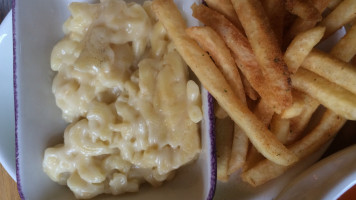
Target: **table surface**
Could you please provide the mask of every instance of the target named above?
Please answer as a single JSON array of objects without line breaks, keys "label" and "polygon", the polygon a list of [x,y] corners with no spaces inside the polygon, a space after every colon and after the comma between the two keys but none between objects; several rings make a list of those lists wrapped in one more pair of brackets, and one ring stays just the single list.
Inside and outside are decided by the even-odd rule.
[{"label": "table surface", "polygon": [[[354,134],[356,127],[356,123],[348,122],[345,126],[340,132],[337,136],[332,144],[323,157],[330,155],[335,152],[344,148],[351,145],[356,144],[356,134]],[[20,199],[17,189],[16,182],[10,177],[0,163],[0,200],[16,200]],[[7,14],[11,8],[12,0],[0,0],[0,24],[4,18]],[[351,199],[356,197],[356,186],[354,186],[339,199],[342,200]]]}]

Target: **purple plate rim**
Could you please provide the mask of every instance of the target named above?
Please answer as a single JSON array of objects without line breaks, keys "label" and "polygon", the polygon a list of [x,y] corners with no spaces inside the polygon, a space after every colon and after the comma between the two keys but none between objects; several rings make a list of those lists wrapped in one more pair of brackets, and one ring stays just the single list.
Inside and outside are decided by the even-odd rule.
[{"label": "purple plate rim", "polygon": [[[16,0],[12,0],[12,27],[13,35],[12,33],[13,39],[13,79],[14,95],[15,129],[15,146],[16,166],[16,170],[17,188],[21,199],[25,200],[25,197],[21,185],[20,171],[19,164],[20,159],[19,156],[19,149],[18,126],[19,120],[18,122],[19,110],[18,97],[17,66],[17,48],[16,43],[17,45],[16,34],[16,12],[17,14]],[[216,188],[217,180],[217,168],[216,157],[215,134],[215,124],[214,107],[213,103],[214,99],[210,93],[208,93],[208,114],[209,118],[208,120],[209,126],[210,148],[210,164],[211,166],[210,187],[208,195],[207,200],[212,200],[214,197]],[[203,0],[202,3],[206,2]]]},{"label": "purple plate rim", "polygon": [[19,169],[19,156],[18,125],[18,118],[19,112],[18,107],[18,94],[17,89],[18,91],[17,82],[17,61],[16,50],[17,48],[16,43],[17,45],[16,38],[16,15],[17,11],[16,6],[16,0],[12,0],[12,17],[13,45],[13,77],[14,97],[14,106],[15,112],[14,110],[15,116],[15,145],[16,165],[16,171],[17,187],[19,194],[20,198],[23,200],[25,199],[22,189],[21,185],[21,181]]},{"label": "purple plate rim", "polygon": [[209,129],[210,144],[211,149],[210,152],[211,159],[210,157],[211,165],[211,175],[209,195],[208,194],[207,200],[212,200],[215,194],[216,187],[217,181],[217,166],[216,149],[215,134],[216,136],[215,129],[215,124],[214,105],[214,100],[213,96],[209,93],[208,94],[208,109],[209,121],[209,125],[210,131]]}]

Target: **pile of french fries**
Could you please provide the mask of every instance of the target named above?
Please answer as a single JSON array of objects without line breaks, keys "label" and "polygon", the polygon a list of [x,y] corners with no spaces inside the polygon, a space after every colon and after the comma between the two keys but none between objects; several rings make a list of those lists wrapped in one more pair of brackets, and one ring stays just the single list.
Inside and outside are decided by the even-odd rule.
[{"label": "pile of french fries", "polygon": [[[304,158],[317,150],[335,136],[347,120],[356,120],[356,66],[350,63],[356,53],[356,27],[353,23],[356,17],[356,0],[205,0],[205,4],[192,4],[193,15],[205,26],[187,28],[186,23],[172,0],[154,0],[153,9],[175,44],[177,50],[203,85],[216,99],[216,111],[218,132],[216,136],[218,161],[217,165],[218,181],[228,181],[231,174],[240,173],[242,179],[253,186],[258,186],[277,177]],[[317,45],[343,27],[349,27],[346,34],[328,53],[315,49]]]}]

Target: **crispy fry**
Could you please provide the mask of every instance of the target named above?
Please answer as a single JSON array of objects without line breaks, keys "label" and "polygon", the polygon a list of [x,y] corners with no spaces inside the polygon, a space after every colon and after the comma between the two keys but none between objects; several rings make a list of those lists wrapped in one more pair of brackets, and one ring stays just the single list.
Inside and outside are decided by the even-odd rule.
[{"label": "crispy fry", "polygon": [[253,167],[258,163],[264,159],[264,158],[253,145],[250,145],[246,159],[246,160],[243,166],[243,170],[241,171],[247,171]]},{"label": "crispy fry", "polygon": [[[245,90],[245,94],[252,100],[257,100],[257,99],[259,96],[255,89],[252,87],[250,83],[244,75],[243,72],[242,74],[240,69],[239,72],[240,70],[240,75],[244,90]],[[241,63],[236,57],[235,55],[234,59],[237,66],[241,66]]]},{"label": "crispy fry", "polygon": [[288,137],[290,129],[290,120],[281,118],[281,116],[277,114],[275,114],[272,119],[271,121],[270,128],[271,132],[275,134],[278,139],[281,143],[286,144],[287,142]]},{"label": "crispy fry", "polygon": [[264,99],[261,99],[259,103],[257,105],[254,110],[254,113],[259,120],[267,127],[268,127],[273,116],[274,112],[272,108],[268,105]]},{"label": "crispy fry", "polygon": [[318,9],[314,7],[314,6],[310,0],[286,0],[285,7],[286,5],[286,8],[289,12],[298,16],[302,19],[305,20],[309,21],[311,20],[319,22],[322,18],[321,14]]},{"label": "crispy fry", "polygon": [[293,102],[292,106],[291,106],[282,112],[281,117],[282,118],[286,119],[290,119],[298,116],[301,115],[302,111],[303,113],[305,109],[305,107],[309,106],[311,101],[316,101],[309,96],[297,90],[293,89],[292,92],[293,98]]},{"label": "crispy fry", "polygon": [[311,71],[325,78],[326,79],[339,85],[355,94],[356,94],[356,68],[350,64],[344,62],[340,60],[318,50],[314,49],[307,57],[303,62],[302,67]]},{"label": "crispy fry", "polygon": [[241,24],[238,18],[234,9],[233,8],[230,0],[205,0],[205,1],[209,7],[221,13],[240,30],[243,31],[242,25]]},{"label": "crispy fry", "polygon": [[271,25],[271,27],[277,38],[277,41],[278,39],[280,45],[282,45],[284,26],[284,21],[286,12],[284,6],[284,1],[282,0],[263,0],[265,1],[261,1],[261,2],[268,17]]},{"label": "crispy fry", "polygon": [[335,7],[343,0],[330,0],[329,5],[328,3],[328,8],[332,10],[336,8]]},{"label": "crispy fry", "polygon": [[356,1],[354,0],[344,0],[325,18],[321,21],[320,26],[324,26],[326,27],[326,31],[324,37],[325,38],[329,36],[346,24],[352,21],[356,16]]},{"label": "crispy fry", "polygon": [[[288,31],[286,35],[285,40],[284,42],[286,46],[290,43],[295,36],[300,33],[310,29],[314,27],[317,23],[319,21],[313,20],[304,20],[300,18],[299,18],[297,19],[296,19]],[[328,5],[330,0],[311,0],[315,8],[321,13],[323,13],[325,9],[326,9]]]},{"label": "crispy fry", "polygon": [[281,111],[290,106],[292,102],[291,87],[289,72],[283,58],[283,56],[277,40],[271,29],[268,19],[259,0],[232,0],[232,3],[237,14],[241,22],[254,53],[256,55],[256,59],[260,66],[263,74],[269,87],[273,89],[273,93],[277,95],[282,100],[282,104],[278,105],[278,108],[274,108],[276,113],[281,113]]},{"label": "crispy fry", "polygon": [[234,127],[234,135],[232,148],[231,153],[231,157],[230,159],[228,173],[229,175],[233,173],[239,169],[245,164],[248,150],[249,142],[248,138],[244,132],[239,126],[235,124]]},{"label": "crispy fry", "polygon": [[325,31],[325,27],[322,27],[318,26],[306,31],[301,33],[296,36],[288,47],[284,55],[284,59],[287,65],[289,70],[291,73],[295,73],[301,65],[309,53],[317,43],[321,40],[323,36]]},{"label": "crispy fry", "polygon": [[[266,103],[264,100],[265,99],[261,99],[259,103],[257,105],[254,110],[254,113],[259,120],[266,126],[264,127],[269,127],[271,121],[273,116],[274,112]],[[248,153],[245,164],[244,163],[243,169],[244,171],[249,169],[253,166],[258,162],[263,159],[263,157],[257,149],[253,146],[251,146],[248,152]]]},{"label": "crispy fry", "polygon": [[207,26],[203,27],[192,27],[187,29],[186,32],[189,36],[198,42],[203,49],[208,52],[215,62],[217,66],[220,70],[231,87],[232,87],[233,91],[242,102],[246,103],[246,98],[240,75],[238,69],[235,64],[234,60],[229,50],[224,42],[218,34],[214,30]]},{"label": "crispy fry", "polygon": [[334,10],[335,9],[337,5],[339,5],[340,2],[344,0],[330,0],[330,2],[328,6],[329,9]]},{"label": "crispy fry", "polygon": [[338,85],[327,80],[310,71],[303,68],[300,68],[294,76],[292,76],[293,85],[296,89],[300,90],[313,97],[323,105],[329,109],[342,116],[348,119],[355,120],[356,118],[356,95]]},{"label": "crispy fry", "polygon": [[289,99],[285,95],[286,91],[281,91],[281,88],[275,84],[276,85],[269,85],[268,79],[266,80],[259,65],[248,41],[246,37],[222,15],[203,5],[199,5],[193,4],[192,8],[193,10],[193,16],[198,19],[205,24],[213,28],[224,40],[226,44],[231,50],[240,70],[260,96],[265,99],[268,104],[278,112],[280,112],[289,105]]},{"label": "crispy fry", "polygon": [[215,101],[214,102],[214,112],[215,116],[219,119],[223,119],[227,117],[228,117],[228,115],[224,109]]},{"label": "crispy fry", "polygon": [[[220,37],[214,30],[209,27],[205,26],[206,27],[192,27],[187,29],[186,31],[188,35],[197,41],[204,50],[208,51],[210,55],[213,59],[217,65],[227,81],[232,88],[236,96],[246,105],[246,97],[238,70],[232,57],[230,51],[226,46],[224,42]],[[232,150],[230,149],[231,158],[228,164],[228,173],[230,174],[238,169],[242,166],[245,161],[248,147],[248,139],[244,132],[235,123],[234,128],[234,135],[232,143]],[[226,181],[227,174],[222,173],[220,179]],[[217,144],[217,145],[219,149],[219,145]],[[224,157],[223,155],[220,156]],[[231,138],[230,141],[231,144]],[[219,179],[219,173],[218,176]]]},{"label": "crispy fry", "polygon": [[202,84],[216,99],[219,103],[228,113],[235,123],[237,123],[246,133],[250,140],[265,157],[281,165],[289,165],[297,161],[298,159],[295,155],[289,152],[286,147],[279,142],[276,138],[248,109],[236,96],[221,73],[207,54],[185,33],[186,25],[184,20],[176,6],[172,0],[155,0],[152,5],[152,7],[162,25],[163,24],[167,31],[169,36],[173,41],[177,50],[191,69],[195,73]]},{"label": "crispy fry", "polygon": [[356,53],[356,26],[355,23],[342,39],[338,41],[338,42],[332,49],[330,53],[332,55],[344,61],[345,62],[350,62]]},{"label": "crispy fry", "polygon": [[290,119],[290,133],[287,140],[287,144],[291,144],[300,139],[302,136],[306,127],[307,127],[313,115],[319,106],[320,105],[318,101],[307,95],[305,95],[304,103],[304,108],[301,114],[295,117]]},{"label": "crispy fry", "polygon": [[[246,95],[252,100],[257,100],[258,96],[258,94],[255,90],[251,85],[247,79],[243,74],[239,74],[241,75],[241,79],[245,90]],[[236,62],[236,59],[235,60]]]},{"label": "crispy fry", "polygon": [[[301,140],[291,146],[290,149],[301,158],[303,158],[309,155],[314,152],[324,144],[336,135],[337,132],[339,131],[346,121],[346,120],[329,110],[324,113],[322,118],[316,127],[306,136]],[[251,169],[242,173],[242,179],[249,183],[253,186],[257,186],[277,177],[285,172],[285,171],[292,166],[282,166],[274,163],[267,160],[263,160]]]},{"label": "crispy fry", "polygon": [[216,129],[215,127],[216,132],[217,162],[217,177],[219,181],[223,181],[224,182],[228,181],[229,176],[228,175],[229,159],[230,161],[232,143],[233,139],[233,133],[234,125],[233,121],[229,118],[224,118],[226,119],[217,119],[216,122]]}]

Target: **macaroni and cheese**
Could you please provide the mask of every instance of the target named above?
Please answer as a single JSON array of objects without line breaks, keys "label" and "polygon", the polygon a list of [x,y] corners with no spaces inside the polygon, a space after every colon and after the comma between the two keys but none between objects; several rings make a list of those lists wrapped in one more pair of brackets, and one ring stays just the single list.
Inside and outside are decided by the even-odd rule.
[{"label": "macaroni and cheese", "polygon": [[71,124],[64,130],[64,144],[46,149],[43,162],[43,169],[53,181],[66,185],[72,190],[77,198],[91,198],[102,193],[118,194],[138,191],[140,184],[144,182],[157,186],[174,175],[174,170],[194,160],[200,151],[200,141],[198,123],[202,118],[200,91],[198,85],[188,77],[188,69],[167,35],[165,28],[157,20],[151,9],[151,2],[147,1],[142,6],[135,3],[126,3],[121,0],[101,0],[99,4],[73,3],[69,6],[71,16],[63,26],[65,37],[55,45],[51,57],[51,69],[58,72],[53,81],[52,89],[58,106],[62,111],[64,119]]}]

